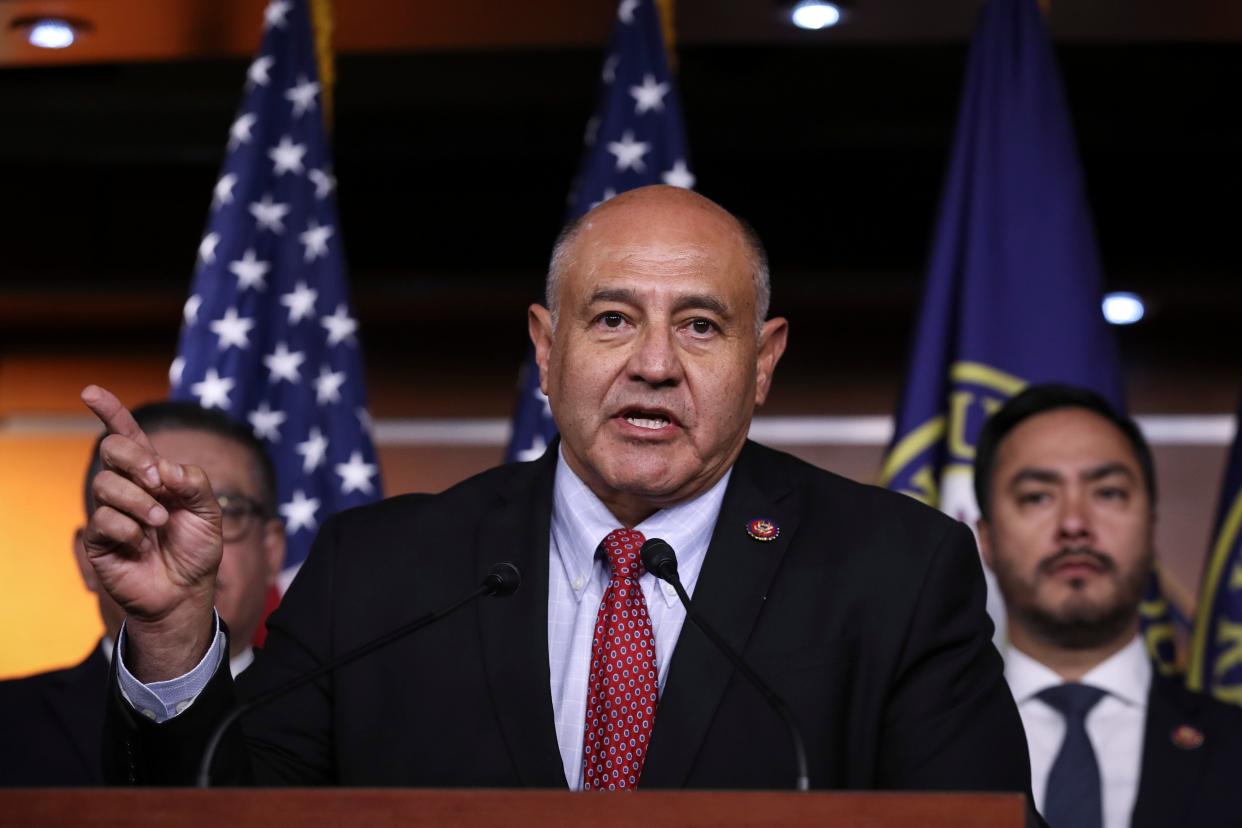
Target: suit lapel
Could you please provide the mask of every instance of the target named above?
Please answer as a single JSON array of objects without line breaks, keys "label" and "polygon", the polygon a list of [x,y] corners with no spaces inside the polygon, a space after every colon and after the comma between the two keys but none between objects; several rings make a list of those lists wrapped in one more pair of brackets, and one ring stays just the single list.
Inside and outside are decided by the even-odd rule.
[{"label": "suit lapel", "polygon": [[[735,464],[707,554],[692,597],[694,606],[740,654],[744,649],[764,603],[769,588],[796,530],[801,507],[786,481],[766,464],[762,449],[748,442]],[[649,754],[644,765],[641,784],[644,788],[683,787],[734,671],[730,663],[688,618],[678,638],[664,693],[660,700]],[[769,542],[757,542],[746,533],[747,523],[756,518],[773,519],[780,528],[779,538]]]},{"label": "suit lapel", "polygon": [[1172,686],[1168,680],[1154,676],[1149,699],[1141,774],[1132,824],[1135,828],[1144,828],[1187,823],[1187,806],[1191,801],[1191,790],[1199,774],[1205,751],[1203,747],[1189,748],[1176,746],[1173,733],[1179,728],[1190,727],[1201,733],[1202,722],[1194,696],[1188,692]]},{"label": "suit lapel", "polygon": [[498,720],[522,784],[531,787],[567,787],[556,735],[550,688],[547,615],[548,605],[549,527],[557,452],[555,442],[540,460],[515,475],[499,493],[497,505],[482,517],[475,551],[480,578],[498,560],[512,560],[522,573],[522,585],[514,595],[499,599],[484,599],[477,604],[486,670]]}]

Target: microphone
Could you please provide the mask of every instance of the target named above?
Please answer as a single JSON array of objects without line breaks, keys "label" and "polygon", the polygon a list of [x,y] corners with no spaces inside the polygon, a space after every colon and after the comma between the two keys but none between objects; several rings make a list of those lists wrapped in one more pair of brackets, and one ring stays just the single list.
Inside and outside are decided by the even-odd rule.
[{"label": "microphone", "polygon": [[797,773],[795,787],[796,791],[809,791],[809,779],[805,748],[796,724],[787,706],[723,639],[695,609],[678,576],[675,552],[667,542],[658,538],[652,538],[645,541],[640,551],[640,556],[645,568],[659,579],[665,581],[673,586],[690,619],[733,664],[759,692],[765,701],[777,714],[786,726],[793,746]]},{"label": "microphone", "polygon": [[314,669],[234,707],[215,727],[203,753],[196,782],[197,787],[210,788],[210,771],[212,762],[224,734],[233,723],[252,710],[307,684],[317,678],[346,665],[430,625],[483,596],[505,597],[513,594],[520,587],[522,576],[517,567],[508,561],[493,564],[480,586],[448,606],[432,612],[372,640]]}]

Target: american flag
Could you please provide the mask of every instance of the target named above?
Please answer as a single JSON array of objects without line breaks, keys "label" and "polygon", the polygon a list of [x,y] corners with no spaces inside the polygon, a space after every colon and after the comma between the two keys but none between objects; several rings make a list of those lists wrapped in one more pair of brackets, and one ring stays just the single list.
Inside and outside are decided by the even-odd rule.
[{"label": "american flag", "polygon": [[[570,194],[567,221],[576,219],[598,204],[631,188],[661,183],[692,189],[696,181],[688,166],[685,137],[678,95],[670,72],[659,12],[653,0],[620,0],[608,54],[602,69],[597,110],[586,126],[584,156]],[[557,433],[546,398],[540,390],[538,370],[531,351],[523,367],[519,383],[520,392],[505,461],[537,459]]]},{"label": "american flag", "polygon": [[264,33],[258,56],[249,66],[241,108],[228,133],[227,152],[214,192],[205,234],[200,243],[191,294],[185,304],[177,357],[170,368],[171,396],[219,409],[248,424],[266,445],[276,467],[279,511],[289,540],[279,586],[283,592],[307,554],[319,523],[333,512],[379,499],[381,487],[366,405],[356,323],[350,310],[316,57],[307,0],[271,0],[264,12]]}]

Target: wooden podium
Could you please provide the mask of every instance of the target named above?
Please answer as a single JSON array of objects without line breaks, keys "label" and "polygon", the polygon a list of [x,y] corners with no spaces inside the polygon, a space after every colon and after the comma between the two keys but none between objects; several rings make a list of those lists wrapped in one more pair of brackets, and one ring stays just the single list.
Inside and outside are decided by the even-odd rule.
[{"label": "wooden podium", "polygon": [[0,791],[0,826],[84,826],[91,828],[196,828],[201,825],[228,828],[272,828],[286,825],[309,828],[361,825],[412,828],[481,828],[485,826],[536,826],[552,828],[606,828],[623,825],[649,828],[753,828],[775,826],[854,828],[1021,828],[1024,824],[1024,800],[1020,794],[1001,794],[710,792],[644,792],[628,795],[550,791],[390,789],[109,789],[36,789]]}]

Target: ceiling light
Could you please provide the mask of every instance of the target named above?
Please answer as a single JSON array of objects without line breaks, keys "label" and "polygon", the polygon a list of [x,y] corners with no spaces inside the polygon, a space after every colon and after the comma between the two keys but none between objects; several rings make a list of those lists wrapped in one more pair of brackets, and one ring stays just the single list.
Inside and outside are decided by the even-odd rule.
[{"label": "ceiling light", "polygon": [[1128,292],[1116,292],[1105,295],[1102,304],[1103,315],[1108,322],[1114,325],[1128,325],[1136,323],[1144,317],[1145,307],[1143,300],[1136,294]]},{"label": "ceiling light", "polygon": [[841,22],[842,16],[840,4],[823,0],[800,0],[794,6],[789,17],[796,27],[807,30],[819,30],[832,27]]},{"label": "ceiling light", "polygon": [[33,22],[28,30],[27,37],[29,43],[34,46],[46,49],[63,49],[73,44],[75,40],[75,29],[67,20],[56,18],[44,18]]}]

